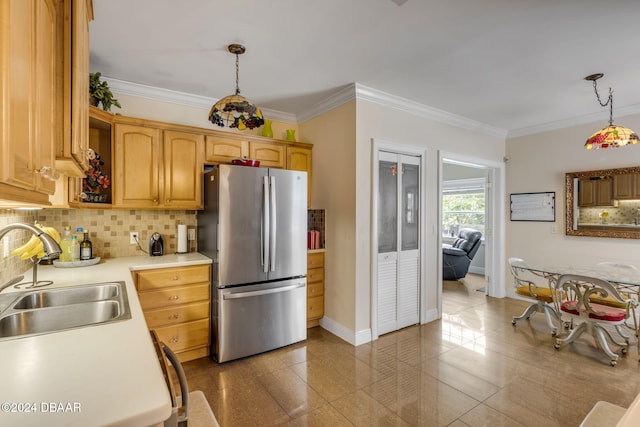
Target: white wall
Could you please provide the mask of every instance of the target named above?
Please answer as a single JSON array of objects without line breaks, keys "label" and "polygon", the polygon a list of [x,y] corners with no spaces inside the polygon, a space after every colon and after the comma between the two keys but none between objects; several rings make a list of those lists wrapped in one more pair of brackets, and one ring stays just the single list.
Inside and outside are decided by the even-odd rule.
[{"label": "white wall", "polygon": [[355,311],[356,299],[354,286],[355,278],[355,231],[356,227],[355,180],[356,173],[355,148],[355,101],[351,101],[300,125],[301,131],[306,137],[306,141],[314,144],[312,160],[312,207],[325,209],[326,252],[325,257],[325,319],[333,324],[332,330],[344,329],[346,334],[355,330]]},{"label": "white wall", "polygon": [[356,111],[356,202],[356,275],[354,284],[345,284],[345,286],[355,286],[355,332],[359,336],[371,328],[370,298],[371,280],[370,274],[371,192],[371,172],[372,139],[380,139],[393,143],[428,148],[425,195],[427,202],[427,222],[424,239],[427,264],[427,275],[426,279],[427,292],[425,296],[427,310],[436,310],[438,302],[437,297],[440,286],[437,277],[439,247],[436,234],[439,229],[438,220],[438,181],[439,169],[437,152],[457,153],[465,156],[499,162],[503,159],[505,146],[503,138],[456,127],[396,110],[389,109],[375,103],[358,100]]},{"label": "white wall", "polygon": [[[507,186],[507,202],[509,193],[556,191],[556,220],[557,234],[552,233],[552,223],[544,222],[512,222],[507,219],[506,230],[507,240],[506,257],[517,256],[537,265],[588,265],[601,261],[616,261],[633,264],[640,267],[640,245],[639,240],[598,238],[574,236],[565,236],[565,173],[572,172],[634,166],[640,165],[640,145],[604,150],[586,150],[582,147],[586,139],[596,130],[605,126],[603,121],[527,136],[508,139],[506,145],[506,154],[509,159],[506,166]],[[633,115],[615,119],[617,123],[640,132],[640,115]]]}]

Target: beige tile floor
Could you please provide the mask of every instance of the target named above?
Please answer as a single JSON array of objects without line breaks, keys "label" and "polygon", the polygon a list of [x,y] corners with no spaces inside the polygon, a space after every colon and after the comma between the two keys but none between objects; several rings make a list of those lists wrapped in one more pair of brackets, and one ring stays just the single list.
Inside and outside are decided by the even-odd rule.
[{"label": "beige tile floor", "polygon": [[596,348],[591,337],[585,336],[577,342],[557,351],[541,313],[513,327],[510,321],[513,315],[520,314],[527,304],[519,300],[489,298],[474,289],[478,283],[471,277],[464,282],[445,282],[443,296],[443,319],[424,325],[411,327],[385,335],[375,342],[354,347],[321,328],[309,329],[307,341],[271,352],[219,365],[209,359],[200,359],[184,364],[191,389],[204,392],[221,426],[362,426],[385,425],[408,426],[576,426],[599,399],[627,407],[640,391],[640,367],[635,344],[614,368],[608,365],[608,358]]}]

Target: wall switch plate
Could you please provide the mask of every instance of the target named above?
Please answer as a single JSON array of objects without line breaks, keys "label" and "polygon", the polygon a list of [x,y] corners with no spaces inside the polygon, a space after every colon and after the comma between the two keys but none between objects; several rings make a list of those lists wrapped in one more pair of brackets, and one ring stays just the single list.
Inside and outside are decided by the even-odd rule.
[{"label": "wall switch plate", "polygon": [[138,244],[139,236],[138,237],[138,232],[130,232],[130,244],[134,244],[134,245]]},{"label": "wall switch plate", "polygon": [[551,227],[551,232],[552,234],[556,234],[557,232],[557,226],[554,224],[552,224]]},{"label": "wall switch plate", "polygon": [[193,228],[188,228],[187,230],[188,236],[188,240],[191,241],[195,240],[195,229]]}]

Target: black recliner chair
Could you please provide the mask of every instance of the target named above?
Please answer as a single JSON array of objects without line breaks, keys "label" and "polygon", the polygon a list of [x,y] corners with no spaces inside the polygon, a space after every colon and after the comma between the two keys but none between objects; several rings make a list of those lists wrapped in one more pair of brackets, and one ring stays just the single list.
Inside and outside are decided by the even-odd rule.
[{"label": "black recliner chair", "polygon": [[458,236],[451,245],[447,244],[443,244],[443,280],[456,280],[465,277],[468,271],[471,261],[479,249],[481,242],[482,233],[476,230],[470,229],[460,229]]}]

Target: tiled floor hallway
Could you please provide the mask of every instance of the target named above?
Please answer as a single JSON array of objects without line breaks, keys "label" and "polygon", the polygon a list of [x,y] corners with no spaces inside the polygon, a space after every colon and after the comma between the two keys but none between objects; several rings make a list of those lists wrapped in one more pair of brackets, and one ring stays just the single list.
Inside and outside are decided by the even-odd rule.
[{"label": "tiled floor hallway", "polygon": [[469,279],[467,283],[445,282],[443,305],[445,314],[441,320],[391,333],[372,343],[354,347],[320,328],[310,329],[307,341],[268,353],[220,365],[209,359],[201,359],[184,364],[191,390],[202,389],[222,427],[287,425],[296,426],[370,426],[374,425],[415,426],[577,426],[597,400],[606,400],[622,406],[628,406],[640,390],[640,367],[634,343],[627,356],[621,358],[616,367],[609,366],[607,357],[595,347],[591,338],[586,335],[577,343],[557,351],[541,314],[513,328],[510,317],[523,311],[527,304],[518,300],[489,298],[473,289],[478,282]]}]

